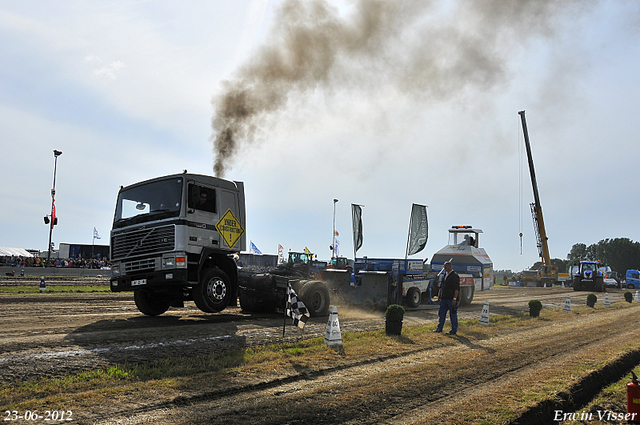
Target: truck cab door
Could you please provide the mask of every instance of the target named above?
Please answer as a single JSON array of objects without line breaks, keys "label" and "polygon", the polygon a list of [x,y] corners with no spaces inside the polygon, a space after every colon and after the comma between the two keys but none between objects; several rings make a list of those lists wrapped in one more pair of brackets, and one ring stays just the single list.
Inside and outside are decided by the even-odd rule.
[{"label": "truck cab door", "polygon": [[238,192],[227,190],[223,188],[218,188],[218,208],[220,217],[224,217],[226,222],[226,217],[231,217],[232,219],[234,231],[233,235],[234,239],[230,247],[225,238],[220,235],[220,239],[219,241],[221,249],[236,251],[244,250],[246,246],[246,242],[244,230],[245,227],[243,209],[240,208],[240,202]]},{"label": "truck cab door", "polygon": [[191,247],[199,247],[220,248],[220,236],[215,227],[221,214],[218,210],[218,189],[198,182],[189,181],[187,191],[187,215],[189,230],[188,245]]}]

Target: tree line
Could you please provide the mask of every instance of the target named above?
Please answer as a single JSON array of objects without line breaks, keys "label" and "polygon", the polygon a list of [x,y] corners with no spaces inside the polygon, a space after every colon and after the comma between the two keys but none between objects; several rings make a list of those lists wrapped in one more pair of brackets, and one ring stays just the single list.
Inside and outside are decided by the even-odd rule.
[{"label": "tree line", "polygon": [[[585,260],[594,261],[599,260],[601,264],[609,266],[621,276],[629,269],[636,269],[640,268],[640,242],[636,242],[626,238],[607,239],[602,240],[595,244],[587,245],[583,243],[577,243],[573,245],[565,260],[555,258],[551,260],[552,264],[557,266],[560,273],[566,273],[570,265],[575,264],[581,260]],[[541,262],[536,262],[531,269],[537,269],[541,266]]]}]

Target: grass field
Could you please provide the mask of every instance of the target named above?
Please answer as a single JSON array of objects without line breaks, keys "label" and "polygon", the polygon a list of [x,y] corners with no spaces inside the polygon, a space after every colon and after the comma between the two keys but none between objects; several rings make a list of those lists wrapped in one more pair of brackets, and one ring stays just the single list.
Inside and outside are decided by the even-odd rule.
[{"label": "grass field", "polygon": [[0,285],[0,295],[23,294],[29,294],[40,293],[44,295],[54,293],[89,293],[102,292],[111,293],[110,288],[108,284],[104,285],[71,285],[49,284],[46,285],[46,290],[39,290],[39,284],[34,284],[32,285]]}]

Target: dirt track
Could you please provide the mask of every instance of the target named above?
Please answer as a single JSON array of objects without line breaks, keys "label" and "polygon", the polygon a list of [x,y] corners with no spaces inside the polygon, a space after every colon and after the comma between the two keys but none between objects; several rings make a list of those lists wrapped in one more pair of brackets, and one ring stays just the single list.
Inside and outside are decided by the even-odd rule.
[{"label": "dirt track", "polygon": [[[110,413],[105,415],[104,407],[80,416],[89,424],[103,419],[106,424],[120,419],[121,423],[227,423],[231,422],[272,423],[457,423],[461,409],[490,405],[505,388],[532,377],[553,376],[555,370],[564,368],[573,361],[584,361],[585,352],[605,355],[610,348],[640,338],[640,330],[623,324],[635,321],[636,307],[579,317],[565,325],[552,324],[528,330],[518,330],[484,341],[462,334],[454,345],[430,350],[417,350],[409,355],[361,364],[355,359],[345,366],[317,371],[304,371],[286,379],[261,378],[267,385],[244,385],[240,380],[234,393],[208,389],[207,395],[189,398],[180,406],[167,400],[143,401],[136,405],[109,406]],[[35,294],[30,295],[0,296],[0,379],[5,382],[23,381],[27,378],[61,376],[70,372],[119,363],[136,363],[169,356],[211,352],[281,341],[283,318],[279,316],[242,313],[238,308],[231,308],[220,314],[203,314],[191,304],[184,309],[173,309],[159,317],[145,317],[138,312],[130,294]],[[584,305],[587,293],[558,288],[498,288],[477,294],[472,305],[460,309],[460,318],[478,318],[485,300],[490,300],[491,314],[525,313],[529,299],[540,298],[545,308],[561,309],[568,293],[574,305]],[[383,328],[383,313],[363,314],[339,308],[341,330],[348,331]],[[405,314],[405,324],[435,324],[436,308],[424,306]],[[326,318],[312,319],[305,330],[305,336],[323,336],[326,328]],[[610,290],[611,302],[622,301],[622,290]],[[287,338],[299,338],[298,330],[287,327]],[[384,392],[379,386],[380,381],[389,383]]]}]

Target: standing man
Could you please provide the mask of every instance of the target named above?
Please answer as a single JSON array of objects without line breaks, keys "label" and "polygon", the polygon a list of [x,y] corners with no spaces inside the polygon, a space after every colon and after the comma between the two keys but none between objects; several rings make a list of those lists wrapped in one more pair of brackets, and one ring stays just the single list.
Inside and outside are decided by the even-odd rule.
[{"label": "standing man", "polygon": [[453,270],[451,262],[447,261],[444,265],[445,274],[442,280],[438,295],[439,303],[439,323],[437,327],[433,332],[442,333],[446,319],[447,311],[449,312],[451,323],[451,330],[445,334],[450,335],[456,335],[458,327],[457,308],[458,308],[457,301],[460,289],[460,279],[456,272]]}]

